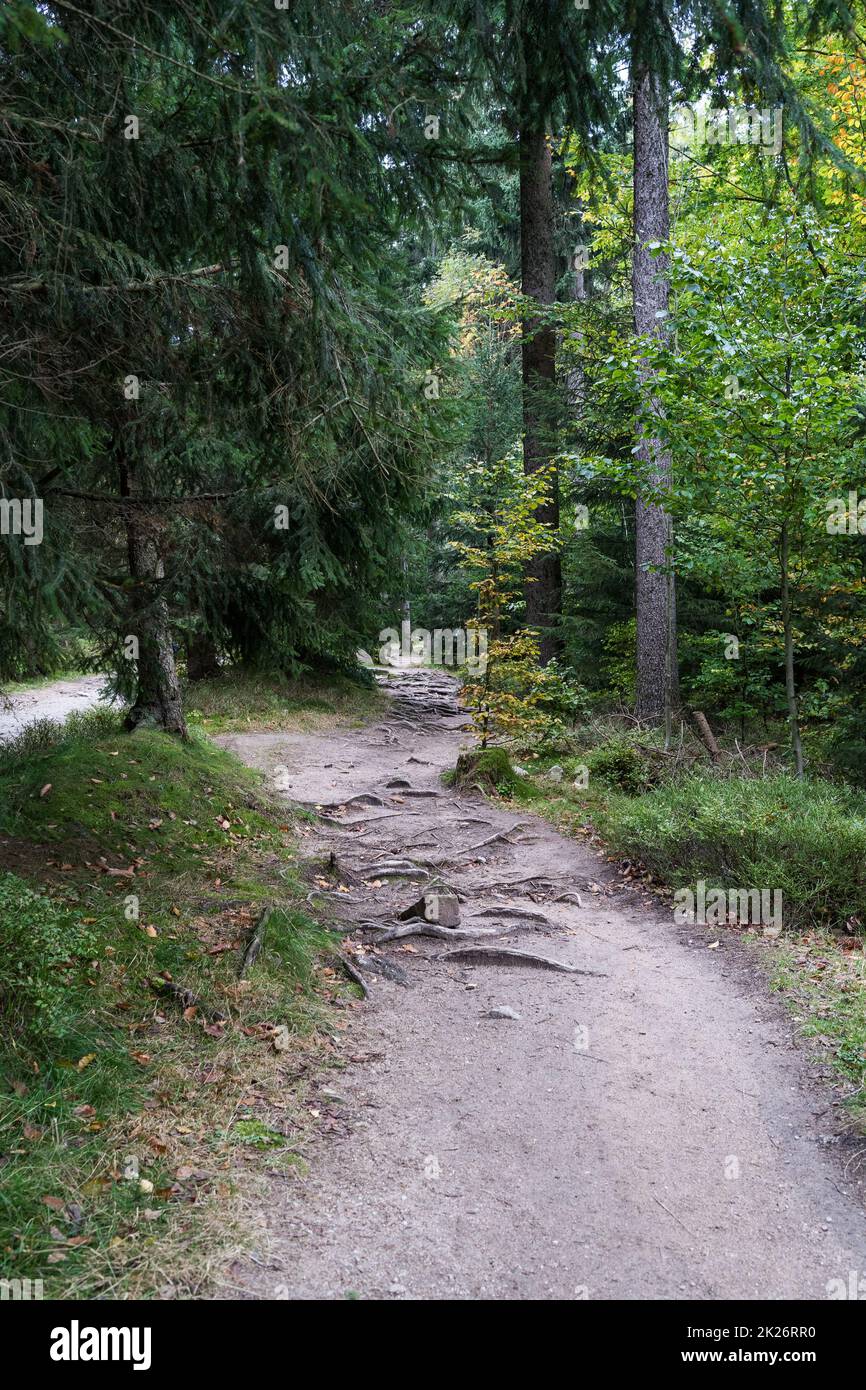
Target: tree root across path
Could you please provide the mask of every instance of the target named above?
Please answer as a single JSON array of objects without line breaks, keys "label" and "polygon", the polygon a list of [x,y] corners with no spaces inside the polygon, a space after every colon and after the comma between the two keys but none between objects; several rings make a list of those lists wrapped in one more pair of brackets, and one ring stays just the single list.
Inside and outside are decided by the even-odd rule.
[{"label": "tree root across path", "polygon": [[552,958],[527,952],[501,947],[466,946],[438,955],[437,960],[465,960],[477,963],[508,964],[527,964],[537,968],[544,968],[564,973],[586,975],[607,978],[606,972],[583,969]]},{"label": "tree root across path", "polygon": [[[531,822],[522,818],[498,829],[488,816],[471,814],[459,800],[445,798],[437,788],[414,786],[412,777],[394,769],[390,775],[340,799],[298,803],[314,808],[322,825],[343,832],[357,831],[354,837],[361,854],[349,848],[351,834],[339,854],[331,849],[326,869],[338,879],[336,888],[320,890],[345,904],[350,916],[359,897],[383,889],[372,901],[389,903],[384,912],[340,923],[340,933],[371,932],[372,950],[417,936],[447,943],[456,948],[425,959],[528,966],[571,974],[600,974],[535,953],[489,944],[523,931],[555,932],[557,924],[541,911],[515,905],[476,905],[469,922],[443,924],[420,909],[426,898],[403,909],[389,897],[398,881],[429,883],[429,892],[446,892],[462,903],[482,897],[515,895],[520,885],[534,885],[548,895],[557,890],[556,879],[543,872],[510,882],[482,874],[480,870],[456,869],[457,876],[473,873],[472,889],[441,884],[438,873],[445,865],[456,866],[495,846],[514,851],[518,843],[529,843],[523,834],[518,842],[511,838],[530,829]],[[394,695],[394,717],[378,728],[388,738],[396,725],[424,734],[440,722],[430,715],[460,715],[450,697],[447,712],[434,692],[431,696],[407,691]],[[365,973],[377,973],[402,985],[408,982],[404,971],[385,956],[359,954],[349,946],[350,953],[336,956],[343,971],[368,994]],[[363,853],[364,832],[378,821],[397,822],[424,815],[433,822],[415,834],[393,836],[388,829],[378,836],[378,853]],[[431,857],[414,856],[409,846],[418,838],[427,838],[440,852]],[[462,844],[469,826],[489,827],[489,834]],[[427,800],[430,812],[411,809],[404,802]],[[410,755],[407,761],[430,766],[427,760]],[[455,841],[447,850],[440,842]]]},{"label": "tree root across path", "polygon": [[[576,1286],[590,1298],[727,1299],[826,1298],[827,1280],[866,1265],[863,1217],[853,1182],[850,1200],[830,1147],[837,1127],[815,1111],[814,1084],[792,1051],[790,1024],[771,1014],[762,992],[731,969],[731,951],[706,951],[703,935],[672,931],[669,912],[649,904],[633,887],[614,897],[618,878],[589,842],[563,837],[522,806],[509,807],[465,793],[391,802],[388,780],[433,789],[460,754],[460,735],[434,733],[417,710],[421,733],[396,737],[351,729],[292,737],[285,755],[271,732],[231,737],[265,773],[278,755],[297,767],[296,793],[320,805],[341,798],[341,817],[306,819],[299,829],[312,888],[334,848],[323,912],[346,964],[328,952],[323,961],[358,984],[333,990],[345,1027],[333,1032],[334,1059],[342,1066],[343,1123],[358,1133],[320,1148],[308,1183],[278,1183],[258,1205],[291,1297],[389,1299],[574,1299]],[[437,873],[448,878],[462,910],[459,924],[398,917],[420,894],[438,892]],[[252,1261],[232,1263],[227,1293],[273,1298],[274,1271]],[[428,857],[439,862],[423,885],[375,870],[431,867]],[[743,1182],[725,1183],[728,1154],[745,1158]],[[429,676],[418,671],[403,685],[428,703]],[[342,800],[366,792],[387,801],[386,807]],[[517,811],[542,839],[530,844]]]},{"label": "tree root across path", "polygon": [[453,941],[468,941],[505,935],[514,928],[495,929],[497,928],[446,928],[430,923],[419,921],[386,929],[375,941],[377,947],[389,941],[402,939],[414,935],[418,935]]}]

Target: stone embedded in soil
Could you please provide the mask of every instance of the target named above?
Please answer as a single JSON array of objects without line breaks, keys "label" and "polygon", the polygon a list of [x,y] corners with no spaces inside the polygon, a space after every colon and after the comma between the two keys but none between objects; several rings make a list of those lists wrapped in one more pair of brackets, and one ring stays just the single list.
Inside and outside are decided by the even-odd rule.
[{"label": "stone embedded in soil", "polygon": [[424,912],[424,920],[448,928],[454,928],[458,926],[460,921],[460,914],[459,903],[456,895],[432,892],[423,894]]}]

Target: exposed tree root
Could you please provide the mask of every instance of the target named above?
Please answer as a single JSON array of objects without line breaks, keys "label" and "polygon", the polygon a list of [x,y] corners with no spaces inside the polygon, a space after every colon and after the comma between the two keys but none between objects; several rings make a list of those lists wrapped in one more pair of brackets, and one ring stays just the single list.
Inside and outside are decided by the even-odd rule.
[{"label": "exposed tree root", "polygon": [[511,916],[529,922],[537,923],[552,929],[554,925],[543,913],[519,907],[491,907],[472,914],[473,918]]},{"label": "exposed tree root", "polygon": [[439,955],[438,960],[454,960],[459,959],[473,961],[477,963],[526,964],[540,968],[545,968],[564,973],[607,977],[605,972],[587,970],[547,957],[527,952],[500,947],[467,946]]},{"label": "exposed tree root", "polygon": [[404,987],[409,988],[409,980],[407,974],[399,965],[385,957],[358,956],[357,960],[362,967],[374,974],[379,974]]},{"label": "exposed tree root", "polygon": [[511,834],[527,825],[527,821],[520,821],[509,827],[503,829],[465,848],[459,848],[449,857],[449,861],[456,857],[463,858],[472,853],[504,839]]},{"label": "exposed tree root", "polygon": [[349,959],[338,952],[336,958],[348,977],[360,987],[365,998],[369,996],[369,986],[361,974],[351,962]]},{"label": "exposed tree root", "polygon": [[419,935],[454,941],[466,941],[499,936],[506,933],[495,928],[447,928],[421,921],[417,921],[386,929],[375,941],[377,947],[386,942],[414,935]]}]

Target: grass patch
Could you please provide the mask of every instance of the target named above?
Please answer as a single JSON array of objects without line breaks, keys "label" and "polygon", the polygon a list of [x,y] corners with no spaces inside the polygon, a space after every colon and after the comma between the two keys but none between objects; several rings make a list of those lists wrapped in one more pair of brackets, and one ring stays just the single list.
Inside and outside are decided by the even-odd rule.
[{"label": "grass patch", "polygon": [[[99,710],[64,725],[31,730],[0,754],[0,1267],[0,1278],[42,1278],[48,1298],[193,1296],[239,1241],[239,1190],[254,1190],[255,1172],[273,1159],[298,1169],[305,1136],[316,1124],[305,1101],[305,1071],[334,1051],[322,1032],[330,997],[344,990],[328,957],[331,938],[307,916],[294,858],[303,820],[287,823],[285,808],[269,799],[259,776],[197,734],[188,745],[149,729],[124,735],[116,715]],[[245,979],[238,979],[239,960],[263,901],[276,902],[260,957]],[[190,1005],[155,992],[150,981],[162,979],[192,991],[203,1003]],[[280,1135],[280,1148],[246,1143],[239,1125]],[[288,1030],[289,1046],[273,1047],[276,1027]]]},{"label": "grass patch", "polygon": [[793,1014],[800,1034],[810,1040],[850,1089],[845,1104],[853,1119],[861,1129],[866,1129],[866,959],[861,938],[824,931],[810,931],[792,938],[786,937],[773,944],[771,983]]},{"label": "grass patch", "polygon": [[662,785],[647,785],[646,768],[653,774],[657,765],[627,737],[607,733],[598,746],[581,755],[590,772],[588,787],[576,789],[569,784],[575,760],[565,760],[566,778],[555,790],[545,783],[543,765],[534,764],[540,794],[532,808],[567,834],[587,837],[632,867],[643,866],[656,885],[694,888],[701,878],[710,887],[781,889],[785,930],[778,940],[747,932],[773,989],[784,999],[802,1036],[811,1041],[818,1057],[836,1072],[848,1090],[844,1104],[857,1128],[866,1130],[866,838],[866,794],[816,777],[801,782],[781,771],[768,776],[737,777],[727,768],[675,773],[664,767]]},{"label": "grass patch", "polygon": [[[781,889],[785,930],[778,940],[746,931],[773,989],[783,997],[803,1038],[810,1040],[819,1059],[834,1069],[848,1090],[844,1103],[856,1126],[866,1127],[866,793],[816,777],[801,782],[781,770],[762,777],[763,751],[759,745],[748,760],[748,776],[738,775],[733,758],[720,767],[672,766],[659,738],[608,727],[598,731],[600,740],[594,747],[585,735],[574,739],[578,752],[562,759],[563,781],[553,784],[546,776],[551,759],[525,752],[535,793],[531,808],[566,834],[587,838],[614,858],[625,860],[629,877],[643,868],[656,887],[695,888],[700,879],[711,889]],[[493,767],[484,790],[513,798],[512,767],[507,757]],[[573,780],[582,767],[590,770],[587,786]]]},{"label": "grass patch", "polygon": [[785,926],[842,928],[866,910],[866,794],[818,780],[800,781],[782,774],[760,779],[718,780],[693,773],[638,798],[612,797],[596,816],[599,830],[614,852],[643,862],[655,878],[675,888],[692,887],[702,878],[709,888],[763,888],[781,891]]},{"label": "grass patch", "polygon": [[323,677],[311,675],[291,680],[285,677],[230,668],[215,679],[188,684],[185,695],[188,720],[211,733],[240,732],[250,730],[315,732],[339,722],[355,727],[365,723],[384,708],[384,698],[378,687],[367,685],[336,673]]}]

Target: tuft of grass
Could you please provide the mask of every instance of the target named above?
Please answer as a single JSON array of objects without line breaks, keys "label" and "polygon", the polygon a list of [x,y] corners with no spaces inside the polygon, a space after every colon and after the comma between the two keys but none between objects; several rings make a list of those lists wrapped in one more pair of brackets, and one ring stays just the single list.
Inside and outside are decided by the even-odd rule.
[{"label": "tuft of grass", "polygon": [[850,1088],[844,1102],[855,1123],[866,1130],[866,960],[860,938],[815,930],[781,938],[772,945],[771,983],[793,1015],[801,1036],[806,1037],[840,1077]]},{"label": "tuft of grass", "polygon": [[241,668],[229,668],[217,678],[188,684],[185,695],[188,720],[210,732],[242,732],[252,729],[270,731],[293,730],[314,732],[338,722],[356,726],[364,723],[381,711],[385,700],[379,689],[360,677],[357,681],[340,674],[330,674],[326,678],[312,675],[291,679],[278,675],[254,672]]},{"label": "tuft of grass", "polygon": [[[270,801],[259,776],[197,734],[188,745],[150,729],[124,735],[115,716],[101,710],[2,750],[0,774],[0,1278],[42,1278],[49,1298],[193,1296],[239,1240],[239,1192],[254,1189],[258,1148],[237,1142],[237,1122],[272,1129],[295,1155],[314,1123],[304,1101],[308,1061],[329,1057],[323,1032],[329,999],[343,987],[328,960],[330,936],[308,917],[294,859],[302,822],[287,823],[285,806]],[[239,980],[239,960],[265,901],[275,904],[256,965]],[[171,982],[199,997],[185,1005],[151,982]],[[287,1030],[290,1046],[273,1047],[276,1027]]]}]

